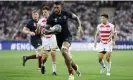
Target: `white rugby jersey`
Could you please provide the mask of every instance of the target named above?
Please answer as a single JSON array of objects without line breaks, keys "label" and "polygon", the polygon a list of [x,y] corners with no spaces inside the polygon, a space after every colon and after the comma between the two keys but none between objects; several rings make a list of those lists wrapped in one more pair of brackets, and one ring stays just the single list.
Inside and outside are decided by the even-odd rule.
[{"label": "white rugby jersey", "polygon": [[97,33],[99,33],[100,37],[100,42],[104,44],[108,44],[111,40],[112,41],[113,32],[114,34],[116,31],[116,29],[114,25],[108,22],[106,25],[102,24],[102,23],[97,26]]},{"label": "white rugby jersey", "polygon": [[[42,27],[42,31],[46,30],[45,29],[47,18],[46,17],[42,17],[38,22],[37,24]],[[42,35],[47,38],[51,38],[52,36],[52,34],[48,35]]]}]

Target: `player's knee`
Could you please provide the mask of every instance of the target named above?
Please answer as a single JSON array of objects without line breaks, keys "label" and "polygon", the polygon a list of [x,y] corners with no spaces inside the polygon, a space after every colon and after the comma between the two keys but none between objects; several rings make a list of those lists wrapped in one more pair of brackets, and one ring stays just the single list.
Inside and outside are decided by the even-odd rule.
[{"label": "player's knee", "polygon": [[63,48],[61,50],[63,56],[65,56],[67,53],[67,49]]},{"label": "player's knee", "polygon": [[103,61],[102,60],[101,56],[99,59],[99,62]]},{"label": "player's knee", "polygon": [[66,46],[62,46],[61,51],[63,53],[67,53],[68,52],[68,48]]},{"label": "player's knee", "polygon": [[109,63],[110,59],[110,56],[106,56],[106,59]]},{"label": "player's knee", "polygon": [[102,56],[98,56],[99,63],[100,62],[101,62],[103,58]]},{"label": "player's knee", "polygon": [[108,56],[106,56],[106,59],[110,59],[110,57]]}]

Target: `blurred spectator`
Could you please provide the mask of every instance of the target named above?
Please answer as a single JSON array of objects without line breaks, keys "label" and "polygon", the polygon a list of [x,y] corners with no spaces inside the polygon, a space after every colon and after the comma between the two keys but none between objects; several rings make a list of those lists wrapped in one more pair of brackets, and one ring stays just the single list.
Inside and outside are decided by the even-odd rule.
[{"label": "blurred spectator", "polygon": [[[29,1],[21,2],[23,1],[4,2],[0,1],[0,40],[27,40],[28,38],[27,36],[22,33],[22,29],[25,23],[26,23],[30,20],[31,16],[31,11],[35,9],[36,9],[40,10],[42,6],[47,5],[51,7],[52,7],[53,2],[51,1],[46,2],[46,1],[41,2],[43,1],[38,2],[34,1]],[[65,10],[67,10],[74,13],[80,18],[84,32],[85,35],[83,36],[79,36],[79,34],[75,31],[77,31],[76,27],[72,22],[70,19],[69,23],[69,28],[73,36],[73,41],[92,41],[94,36],[95,28],[96,30],[97,20],[97,12],[99,5],[100,7],[100,2],[86,1],[75,1],[77,2],[71,1],[72,2],[67,1],[69,2],[65,2],[64,6]],[[111,19],[115,25],[117,29],[118,33],[118,40],[133,40],[133,19],[133,3],[129,2],[117,2],[115,14]],[[113,4],[112,2],[111,4]]]}]

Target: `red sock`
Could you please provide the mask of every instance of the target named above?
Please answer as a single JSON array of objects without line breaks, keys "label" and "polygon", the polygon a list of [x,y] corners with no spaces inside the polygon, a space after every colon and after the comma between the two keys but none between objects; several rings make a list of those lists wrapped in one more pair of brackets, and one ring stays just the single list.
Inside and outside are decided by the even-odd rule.
[{"label": "red sock", "polygon": [[73,76],[73,69],[71,67],[69,70],[68,68],[69,75],[72,74]]},{"label": "red sock", "polygon": [[38,57],[38,68],[41,68],[41,58],[43,57],[39,56]]},{"label": "red sock", "polygon": [[37,58],[35,53],[34,55],[26,56],[27,61],[29,59],[36,59]]},{"label": "red sock", "polygon": [[76,72],[77,70],[77,65],[73,63],[71,63],[72,67]]}]

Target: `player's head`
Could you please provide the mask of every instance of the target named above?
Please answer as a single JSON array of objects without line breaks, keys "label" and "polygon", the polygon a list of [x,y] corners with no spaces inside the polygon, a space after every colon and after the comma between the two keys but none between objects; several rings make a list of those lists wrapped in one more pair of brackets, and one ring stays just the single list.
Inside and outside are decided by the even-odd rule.
[{"label": "player's head", "polygon": [[44,16],[48,17],[49,15],[50,8],[48,6],[44,6],[42,9],[43,16]]},{"label": "player's head", "polygon": [[38,21],[39,17],[39,12],[37,10],[33,10],[35,11],[32,11],[32,16],[33,20]]},{"label": "player's head", "polygon": [[105,24],[108,22],[108,15],[106,14],[102,14],[101,17],[101,21],[104,25]]},{"label": "player's head", "polygon": [[54,12],[55,14],[59,14],[61,12],[62,8],[62,3],[58,1],[57,0],[54,4]]}]

